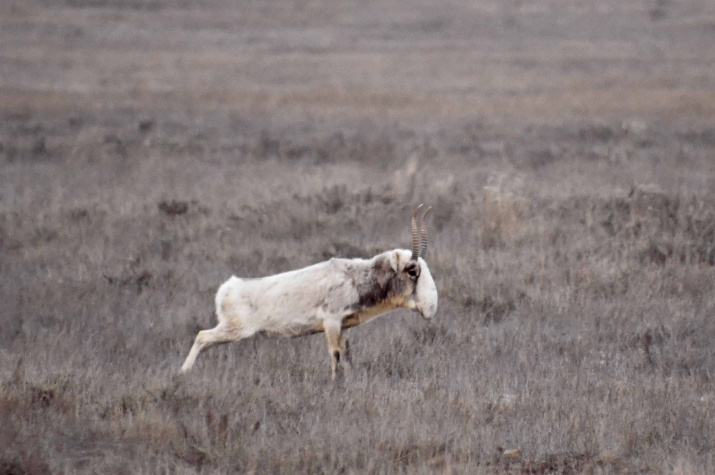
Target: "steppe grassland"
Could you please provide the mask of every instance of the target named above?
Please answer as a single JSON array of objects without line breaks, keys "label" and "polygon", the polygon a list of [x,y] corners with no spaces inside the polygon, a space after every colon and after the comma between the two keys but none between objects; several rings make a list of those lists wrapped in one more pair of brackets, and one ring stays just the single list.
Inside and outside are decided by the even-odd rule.
[{"label": "steppe grassland", "polygon": [[[0,468],[4,473],[132,472],[521,472],[528,473],[650,472],[703,473],[713,472],[713,290],[715,256],[713,88],[712,7],[706,2],[575,5],[566,2],[417,4],[407,11],[400,2],[305,4],[284,1],[233,6],[216,1],[199,8],[159,1],[144,3],[117,1],[56,4],[25,2],[1,7],[0,173]],[[184,381],[174,378],[197,330],[213,326],[213,294],[230,274],[255,277],[300,267],[334,256],[363,257],[409,243],[409,215],[419,201],[434,205],[428,260],[440,290],[440,312],[432,324],[404,311],[350,331],[355,368],[350,378],[333,386],[323,336],[289,340],[256,339],[207,351]]]}]

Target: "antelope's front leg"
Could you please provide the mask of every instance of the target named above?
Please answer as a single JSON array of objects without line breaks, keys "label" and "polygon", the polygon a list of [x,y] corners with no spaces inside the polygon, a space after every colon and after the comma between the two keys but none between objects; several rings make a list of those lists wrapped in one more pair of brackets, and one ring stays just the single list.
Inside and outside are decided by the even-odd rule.
[{"label": "antelope's front leg", "polygon": [[337,371],[341,353],[341,330],[342,326],[341,322],[329,320],[329,321],[324,322],[324,329],[328,346],[328,349],[330,353],[332,362],[331,368],[332,379],[335,380],[337,376]]},{"label": "antelope's front leg", "polygon": [[344,368],[349,372],[352,368],[349,342],[345,333],[342,333],[340,339],[340,346],[342,350],[343,356],[343,362]]}]

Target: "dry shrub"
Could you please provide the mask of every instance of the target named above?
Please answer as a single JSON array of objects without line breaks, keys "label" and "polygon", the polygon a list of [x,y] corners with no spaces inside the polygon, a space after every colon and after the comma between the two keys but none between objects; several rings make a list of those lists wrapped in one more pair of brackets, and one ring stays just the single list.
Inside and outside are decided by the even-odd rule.
[{"label": "dry shrub", "polygon": [[518,176],[509,176],[505,174],[491,175],[487,185],[482,189],[482,201],[479,206],[479,238],[483,248],[513,244],[526,235],[529,225],[525,214],[527,202],[520,191],[521,181]]},{"label": "dry shrub", "polygon": [[169,201],[163,201],[159,202],[158,207],[162,212],[169,216],[177,216],[185,214],[189,210],[189,205],[187,202],[175,200]]}]

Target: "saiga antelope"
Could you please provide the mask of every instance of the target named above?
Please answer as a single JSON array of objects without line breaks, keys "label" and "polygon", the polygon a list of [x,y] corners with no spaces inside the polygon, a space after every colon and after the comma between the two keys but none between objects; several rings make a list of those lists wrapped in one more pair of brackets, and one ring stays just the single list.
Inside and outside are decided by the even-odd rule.
[{"label": "saiga antelope", "polygon": [[215,298],[218,325],[212,329],[200,331],[181,369],[182,373],[190,370],[201,350],[216,344],[237,341],[259,333],[274,337],[296,337],[324,331],[332,361],[332,376],[334,380],[342,354],[345,367],[350,368],[349,346],[344,330],[368,321],[391,310],[401,307],[417,311],[426,319],[431,319],[437,311],[438,296],[436,286],[423,256],[427,248],[427,234],[424,220],[431,207],[423,213],[418,233],[417,216],[424,205],[420,205],[413,215],[411,223],[412,237],[412,250],[396,249],[379,254],[369,259],[351,259],[335,258],[300,269],[261,278],[240,278],[233,276],[220,286]]}]

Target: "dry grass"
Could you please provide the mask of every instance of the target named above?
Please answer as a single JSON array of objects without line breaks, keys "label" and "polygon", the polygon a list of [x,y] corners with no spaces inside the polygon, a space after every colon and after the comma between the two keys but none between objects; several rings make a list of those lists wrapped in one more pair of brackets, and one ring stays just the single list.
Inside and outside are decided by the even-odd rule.
[{"label": "dry grass", "polygon": [[[304,4],[282,1],[229,8],[217,0],[195,10],[189,3],[72,0],[62,7],[35,0],[1,8],[0,99],[0,473],[446,473],[715,473],[713,360],[715,255],[715,132],[712,126],[711,8],[707,2],[599,3],[599,8],[555,0],[517,4],[448,2],[438,8],[419,2],[409,12],[396,2]],[[213,294],[228,275],[259,276],[296,268],[334,256],[364,256],[409,243],[409,215],[419,201],[434,205],[428,260],[440,292],[440,311],[431,324],[403,311],[350,331],[355,366],[352,377],[332,385],[323,336],[288,340],[255,339],[208,350],[185,379],[175,377],[198,329],[213,326]]]}]

